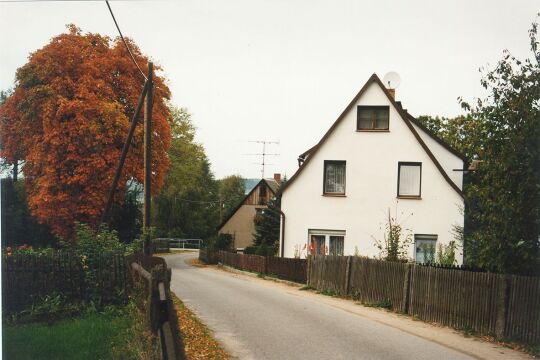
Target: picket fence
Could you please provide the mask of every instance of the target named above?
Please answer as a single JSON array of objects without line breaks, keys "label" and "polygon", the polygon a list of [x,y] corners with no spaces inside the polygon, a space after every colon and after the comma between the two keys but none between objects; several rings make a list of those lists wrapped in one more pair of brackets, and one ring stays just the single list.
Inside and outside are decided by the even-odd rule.
[{"label": "picket fence", "polygon": [[18,253],[2,256],[2,304],[4,313],[17,312],[30,307],[35,301],[50,295],[59,294],[70,300],[96,300],[108,304],[122,303],[127,300],[127,289],[129,281],[129,274],[123,253],[110,252],[97,255],[92,263],[86,263],[81,256],[69,251],[59,251],[42,254],[32,254]]},{"label": "picket fence", "polygon": [[199,255],[199,259],[204,262],[210,264],[220,262],[224,265],[243,270],[260,273],[266,275],[273,276],[282,279],[305,284],[307,280],[307,261],[304,259],[280,258],[276,257],[269,257],[247,254],[241,254],[224,251],[213,252],[207,249],[201,249]]},{"label": "picket fence", "polygon": [[540,278],[449,269],[377,260],[358,257],[328,256],[313,256],[308,259],[308,285],[322,291],[331,291],[339,295],[348,296],[366,303],[384,303],[396,311],[402,312],[426,321],[494,336],[505,339],[511,339],[533,344],[540,344]]}]

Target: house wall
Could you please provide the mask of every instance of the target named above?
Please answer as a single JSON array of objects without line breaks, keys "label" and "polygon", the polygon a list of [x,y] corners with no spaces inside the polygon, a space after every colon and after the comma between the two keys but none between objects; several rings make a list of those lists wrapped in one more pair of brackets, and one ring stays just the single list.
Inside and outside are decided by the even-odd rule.
[{"label": "house wall", "polygon": [[[244,199],[242,204],[220,229],[219,233],[226,233],[232,235],[234,240],[233,245],[233,249],[244,248],[253,245],[253,238],[255,231],[254,217],[255,217],[257,208],[266,208],[266,205],[275,194],[265,181],[259,183]],[[261,192],[261,187],[266,187],[266,194]]]},{"label": "house wall", "polygon": [[220,233],[232,234],[234,240],[233,245],[233,249],[244,248],[253,245],[253,235],[255,232],[255,226],[253,220],[256,214],[256,208],[265,208],[265,206],[249,205],[242,205],[235,213],[222,227],[219,232]]},{"label": "house wall", "polygon": [[452,181],[461,189],[463,189],[463,171],[454,171],[457,170],[463,170],[463,160],[458,157],[446,149],[430,136],[419,127],[413,123],[412,125],[418,133],[422,139],[430,149]]},{"label": "house wall", "polygon": [[266,195],[262,194],[261,193],[261,187],[264,186],[260,183],[252,190],[254,191],[250,192],[243,201],[243,204],[248,205],[263,205],[267,204],[270,199],[275,195],[269,186],[265,184],[266,190]]},{"label": "house wall", "polygon": [[[438,243],[446,244],[453,239],[453,225],[463,226],[463,199],[446,181],[390,102],[378,84],[372,83],[331,134],[312,157],[295,181],[289,184],[283,194],[281,206],[286,216],[284,257],[293,257],[296,245],[300,250],[308,243],[308,229],[342,230],[346,232],[344,243],[344,255],[353,255],[356,248],[360,255],[375,257],[380,254],[374,243],[374,238],[383,241],[388,212],[411,234],[438,234]],[[397,199],[398,161],[422,162],[422,173],[421,200]],[[390,105],[389,132],[356,132],[356,105]],[[346,160],[346,197],[323,196],[323,178],[324,160]],[[455,159],[448,160],[447,156],[440,156],[439,160],[444,169],[462,168],[463,164],[454,163]],[[414,243],[409,248],[409,257],[414,259]],[[462,262],[461,249],[457,261]],[[300,254],[305,257],[305,250]],[[452,179],[459,180],[455,175]]]}]

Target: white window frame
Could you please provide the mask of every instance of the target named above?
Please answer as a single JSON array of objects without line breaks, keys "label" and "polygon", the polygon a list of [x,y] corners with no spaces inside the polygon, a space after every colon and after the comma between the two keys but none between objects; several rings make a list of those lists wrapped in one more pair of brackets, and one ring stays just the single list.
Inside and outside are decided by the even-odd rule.
[{"label": "white window frame", "polygon": [[[418,262],[417,255],[417,250],[418,246],[417,243],[418,241],[422,241],[424,242],[429,241],[434,243],[433,262],[435,262],[436,253],[438,241],[438,235],[436,234],[414,234],[414,258],[415,262]],[[424,256],[424,261],[421,263],[426,263],[425,258],[425,254]]]},{"label": "white window frame", "polygon": [[307,248],[309,249],[311,242],[312,236],[325,236],[325,249],[328,249],[328,254],[325,250],[325,255],[329,255],[330,247],[330,236],[343,236],[343,256],[345,255],[345,251],[346,230],[335,230],[313,229],[309,229],[308,231]]}]

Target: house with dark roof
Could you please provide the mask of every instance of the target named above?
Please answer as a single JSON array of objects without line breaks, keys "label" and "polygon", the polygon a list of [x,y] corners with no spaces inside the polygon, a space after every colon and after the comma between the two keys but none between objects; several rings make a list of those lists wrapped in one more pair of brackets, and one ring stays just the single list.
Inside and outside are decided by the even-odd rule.
[{"label": "house with dark roof", "polygon": [[241,252],[244,248],[253,244],[253,236],[255,232],[255,225],[254,220],[257,214],[264,210],[271,199],[276,196],[281,180],[280,174],[274,174],[274,179],[261,179],[251,190],[242,201],[224,220],[218,228],[218,234],[231,234],[233,241],[232,248]]},{"label": "house with dark roof", "polygon": [[[373,74],[317,144],[298,157],[299,169],[281,189],[282,229],[280,243],[280,255],[286,257],[305,256],[309,248],[318,253],[341,255],[359,255],[377,257],[381,253],[376,243],[383,244],[387,235],[388,221],[401,226],[403,236],[409,236],[408,258],[418,262],[433,261],[433,252],[440,244],[446,245],[455,240],[455,227],[464,224],[463,173],[466,163],[465,157],[431,132],[404,109],[401,103],[395,100],[395,90],[386,88],[377,75]],[[460,248],[456,252],[458,263],[463,263]]]}]

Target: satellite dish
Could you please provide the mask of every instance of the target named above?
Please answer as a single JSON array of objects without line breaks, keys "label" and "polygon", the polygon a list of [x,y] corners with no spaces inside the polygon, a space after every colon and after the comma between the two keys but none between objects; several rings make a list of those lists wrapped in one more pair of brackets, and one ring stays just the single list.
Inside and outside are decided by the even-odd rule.
[{"label": "satellite dish", "polygon": [[400,85],[401,81],[401,79],[398,73],[392,71],[390,72],[389,72],[384,76],[383,81],[384,85],[389,89],[395,89]]}]

